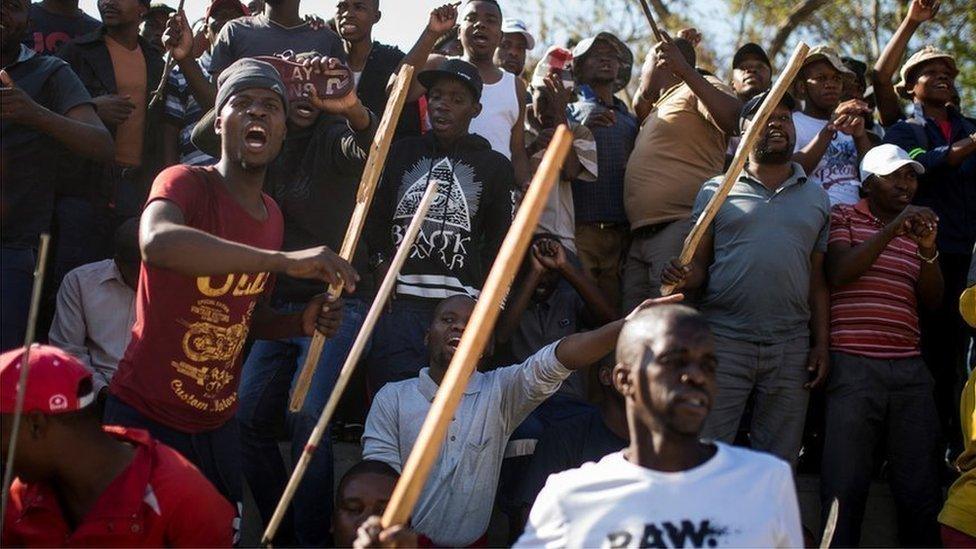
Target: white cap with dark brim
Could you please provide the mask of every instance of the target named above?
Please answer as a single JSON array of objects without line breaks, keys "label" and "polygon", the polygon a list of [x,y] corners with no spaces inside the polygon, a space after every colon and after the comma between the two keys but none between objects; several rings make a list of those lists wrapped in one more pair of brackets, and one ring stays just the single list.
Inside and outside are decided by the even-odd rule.
[{"label": "white cap with dark brim", "polygon": [[893,144],[882,144],[871,149],[864,156],[860,165],[860,178],[863,183],[872,175],[887,176],[906,165],[911,165],[918,175],[925,173],[925,169],[919,162],[912,160],[908,153],[901,148]]}]

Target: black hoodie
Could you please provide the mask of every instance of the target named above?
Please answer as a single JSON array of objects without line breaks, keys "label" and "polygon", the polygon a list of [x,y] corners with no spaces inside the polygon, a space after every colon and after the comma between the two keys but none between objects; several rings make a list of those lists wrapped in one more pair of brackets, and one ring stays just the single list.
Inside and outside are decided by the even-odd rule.
[{"label": "black hoodie", "polygon": [[438,181],[440,187],[409,256],[399,275],[396,296],[401,297],[438,300],[455,295],[468,295],[476,299],[513,218],[515,179],[511,162],[502,155],[492,150],[488,141],[474,133],[464,136],[446,150],[429,133],[421,137],[407,138],[393,143],[381,184],[374,199],[367,232],[371,251],[381,252],[387,260],[391,259],[403,237],[429,182]]}]

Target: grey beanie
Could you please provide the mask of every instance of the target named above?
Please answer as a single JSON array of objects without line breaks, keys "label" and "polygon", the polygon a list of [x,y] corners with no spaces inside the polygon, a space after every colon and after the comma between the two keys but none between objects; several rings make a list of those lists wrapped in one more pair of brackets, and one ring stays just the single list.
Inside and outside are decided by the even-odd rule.
[{"label": "grey beanie", "polygon": [[279,95],[286,110],[288,103],[282,78],[274,66],[266,62],[251,58],[242,58],[229,65],[219,76],[217,82],[217,93],[215,99],[215,111],[219,112],[230,97],[239,92],[246,89],[259,88],[269,89]]}]

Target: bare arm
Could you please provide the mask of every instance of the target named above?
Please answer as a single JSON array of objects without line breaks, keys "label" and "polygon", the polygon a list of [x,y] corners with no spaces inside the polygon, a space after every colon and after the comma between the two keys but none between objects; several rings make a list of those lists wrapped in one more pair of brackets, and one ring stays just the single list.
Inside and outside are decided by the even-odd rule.
[{"label": "bare arm", "polygon": [[698,99],[702,103],[717,125],[727,135],[734,135],[738,132],[739,124],[739,116],[742,106],[741,102],[735,95],[727,93],[706,80],[704,76],[688,63],[675,44],[668,39],[655,45],[653,50],[657,69],[669,70],[687,84]]},{"label": "bare arm", "polygon": [[172,122],[168,120],[162,124],[163,141],[162,139],[162,154],[164,167],[172,166],[179,163],[180,151],[180,129]]},{"label": "bare arm", "polygon": [[421,70],[437,68],[446,57],[439,55],[431,55],[438,38],[452,29],[457,22],[457,7],[459,3],[441,5],[432,11],[427,25],[415,44],[403,59],[388,83],[387,91],[390,92],[400,67],[404,65],[410,65],[416,68],[406,101],[411,102],[416,101],[425,93],[425,89],[419,82],[416,77]]},{"label": "bare arm", "polygon": [[883,126],[889,126],[902,117],[899,98],[893,86],[893,80],[906,51],[909,41],[917,29],[923,22],[933,18],[939,9],[940,1],[936,0],[912,0],[907,14],[885,47],[874,66],[874,70],[871,75],[880,121]]},{"label": "bare arm", "polygon": [[284,252],[261,249],[230,241],[186,225],[183,214],[177,204],[168,200],[154,200],[145,207],[140,224],[140,245],[143,261],[150,265],[175,271],[188,276],[201,276],[242,272],[247,273],[267,272],[284,273],[294,277],[316,279],[332,284],[345,280],[347,291],[354,291],[358,276],[350,265],[324,246],[296,252]]},{"label": "bare arm", "polygon": [[526,85],[522,78],[515,77],[515,91],[519,109],[518,119],[511,129],[510,146],[510,152],[515,173],[516,181],[520,188],[525,188],[530,181],[532,174],[525,144],[525,107]]},{"label": "bare arm", "polygon": [[190,91],[203,111],[211,109],[214,105],[216,93],[215,83],[205,74],[197,61],[193,56],[193,34],[183,12],[172,15],[167,23],[167,29],[162,37],[163,41],[190,87]]},{"label": "bare arm", "polygon": [[80,104],[70,109],[63,115],[57,113],[36,102],[24,91],[18,87],[5,71],[0,72],[0,117],[4,121],[32,128],[38,132],[52,137],[77,155],[103,162],[113,160],[115,151],[114,144],[110,134],[90,104]]},{"label": "bare arm", "polygon": [[816,168],[836,134],[836,131],[831,124],[826,124],[815,137],[800,150],[795,152],[793,156],[793,161],[801,165],[806,173],[812,173]]},{"label": "bare arm", "polygon": [[619,317],[618,313],[592,279],[587,276],[572,262],[568,260],[565,249],[560,242],[553,239],[544,239],[539,241],[532,251],[535,252],[537,261],[545,268],[555,270],[570,283],[584,301],[596,324],[601,325],[611,322]]},{"label": "bare arm", "polygon": [[529,259],[530,266],[525,275],[518,284],[513,285],[515,292],[511,294],[508,303],[501,313],[495,335],[499,343],[507,343],[520,324],[521,318],[528,306],[541,278],[544,269],[533,256],[531,247],[526,254]]}]

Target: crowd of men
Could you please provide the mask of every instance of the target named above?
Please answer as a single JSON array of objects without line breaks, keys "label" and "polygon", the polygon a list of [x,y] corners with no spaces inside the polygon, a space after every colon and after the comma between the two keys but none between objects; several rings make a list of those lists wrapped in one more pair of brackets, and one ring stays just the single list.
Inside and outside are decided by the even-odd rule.
[{"label": "crowd of men", "polygon": [[[737,48],[726,80],[698,66],[699,32],[688,28],[653,45],[637,73],[633,51],[610,31],[547,49],[536,67],[526,67],[527,53],[539,50],[531,28],[494,0],[467,0],[434,8],[410,52],[374,40],[380,0],[338,0],[327,19],[300,16],[300,0],[211,0],[201,21],[149,0],[98,0],[99,20],[80,11],[77,0],[0,0],[0,125],[1,129],[0,402],[3,462],[13,467],[0,542],[6,546],[227,546],[240,543],[246,484],[264,528],[281,499],[291,466],[301,455],[428,184],[439,188],[377,325],[334,430],[318,446],[273,542],[285,546],[399,546],[641,547],[798,546],[817,542],[833,501],[839,503],[834,545],[858,546],[871,482],[890,482],[901,545],[976,547],[976,382],[968,364],[976,321],[976,121],[956,90],[956,59],[929,45],[905,57],[914,31],[938,15],[939,0],[910,0],[906,15],[875,63],[839,56],[838,44],[811,47],[787,93],[775,106],[689,264],[679,260],[686,237],[719,193],[724,173],[777,76],[772,58],[755,42]],[[383,528],[381,517],[467,326],[483,285],[545,150],[561,124],[572,133],[572,144],[476,373],[472,373],[409,522]],[[348,262],[339,255],[371,146],[400,66],[416,67],[356,254]],[[316,75],[347,67],[356,91],[344,95],[292,94],[282,62]],[[802,525],[795,483],[798,470],[818,473],[823,521]],[[316,331],[328,338],[301,410],[287,406]],[[39,318],[28,318],[40,234],[53,235]],[[336,482],[333,437],[361,439],[361,459]],[[44,345],[22,346],[31,321]],[[494,512],[508,516],[503,532],[489,529]],[[325,285],[342,283],[341,299],[324,294]],[[639,77],[632,99],[621,91]]]}]

